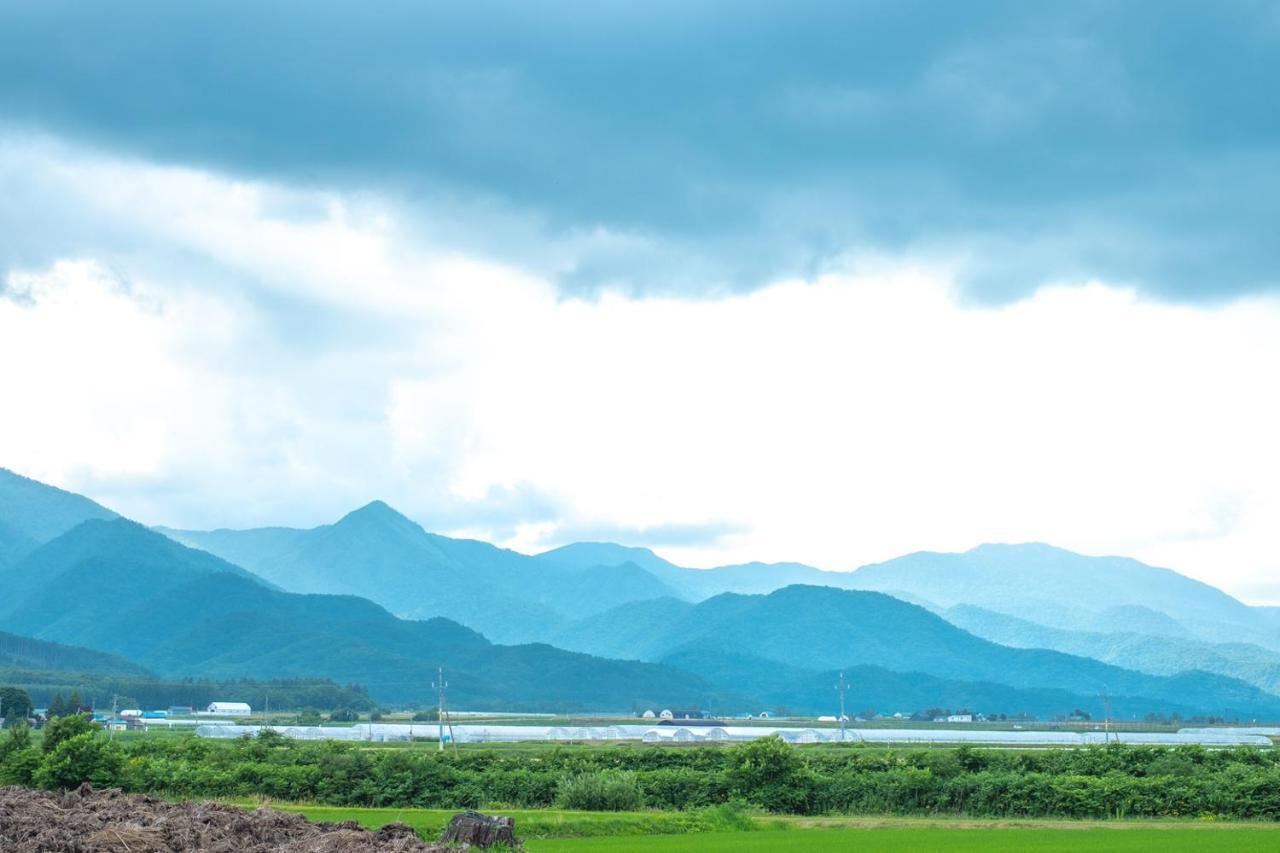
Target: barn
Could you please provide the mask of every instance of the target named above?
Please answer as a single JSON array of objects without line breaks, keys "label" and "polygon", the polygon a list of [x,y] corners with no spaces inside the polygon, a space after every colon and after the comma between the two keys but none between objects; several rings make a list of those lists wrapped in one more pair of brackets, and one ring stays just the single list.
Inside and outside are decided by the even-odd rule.
[{"label": "barn", "polygon": [[216,701],[209,704],[205,713],[212,715],[229,716],[247,716],[251,714],[251,708],[247,703],[235,702]]}]

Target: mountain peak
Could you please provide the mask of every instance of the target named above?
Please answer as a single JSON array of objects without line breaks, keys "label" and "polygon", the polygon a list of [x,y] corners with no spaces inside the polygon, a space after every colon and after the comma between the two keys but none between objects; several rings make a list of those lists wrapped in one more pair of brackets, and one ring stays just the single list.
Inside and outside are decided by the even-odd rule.
[{"label": "mountain peak", "polygon": [[408,518],[383,501],[376,499],[351,512],[339,520],[339,524],[352,520],[403,521],[411,521]]}]

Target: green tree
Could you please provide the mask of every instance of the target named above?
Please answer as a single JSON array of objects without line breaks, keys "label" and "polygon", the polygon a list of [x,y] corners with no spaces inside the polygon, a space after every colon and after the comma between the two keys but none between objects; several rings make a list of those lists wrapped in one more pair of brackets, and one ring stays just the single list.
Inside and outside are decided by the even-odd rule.
[{"label": "green tree", "polygon": [[60,743],[83,734],[96,732],[101,728],[86,716],[74,714],[51,720],[45,728],[42,749],[46,754],[54,751]]},{"label": "green tree", "polygon": [[29,694],[20,688],[12,686],[0,687],[0,714],[5,720],[5,728],[20,722],[25,726],[25,720],[32,714],[33,706]]},{"label": "green tree", "polygon": [[71,714],[79,714],[82,703],[78,690],[73,688],[70,693],[66,705],[66,713]]},{"label": "green tree", "polygon": [[60,691],[57,691],[54,695],[49,704],[47,710],[47,715],[49,719],[59,718],[66,714],[66,703]]},{"label": "green tree", "polygon": [[108,786],[116,783],[120,776],[124,761],[122,752],[116,745],[102,738],[95,732],[86,732],[60,741],[54,749],[46,754],[33,778],[36,785],[43,788],[64,789],[74,788],[85,782],[98,786]]},{"label": "green tree", "polygon": [[4,737],[0,741],[0,762],[13,753],[31,747],[32,739],[29,727],[24,723],[9,727]]},{"label": "green tree", "polygon": [[734,748],[725,771],[726,780],[732,793],[774,812],[795,813],[807,813],[812,808],[814,780],[812,774],[794,749],[777,736],[764,737]]},{"label": "green tree", "polygon": [[331,712],[329,717],[331,722],[356,722],[359,717],[357,712],[348,708],[341,708]]}]

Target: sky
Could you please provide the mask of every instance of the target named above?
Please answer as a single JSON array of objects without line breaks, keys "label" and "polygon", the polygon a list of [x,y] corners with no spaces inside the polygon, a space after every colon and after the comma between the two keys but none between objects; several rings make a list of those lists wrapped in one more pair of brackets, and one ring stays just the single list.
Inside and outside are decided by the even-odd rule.
[{"label": "sky", "polygon": [[791,559],[840,570],[918,550],[963,550],[987,541],[1044,541],[1086,553],[1130,555],[1214,583],[1250,602],[1280,602],[1280,127],[1280,2],[1122,4],[1094,2],[491,3],[0,3],[0,466],[79,492],[146,523],[197,527],[325,524],[371,499],[384,499],[430,529],[534,551],[581,539],[643,544],[687,566]]}]

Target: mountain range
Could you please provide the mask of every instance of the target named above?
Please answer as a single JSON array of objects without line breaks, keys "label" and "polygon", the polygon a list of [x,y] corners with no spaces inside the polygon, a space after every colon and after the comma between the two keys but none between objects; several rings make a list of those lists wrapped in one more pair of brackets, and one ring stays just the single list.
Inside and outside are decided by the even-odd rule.
[{"label": "mountain range", "polygon": [[[1208,585],[1127,559],[1086,557],[1044,545],[988,545],[960,554],[916,554],[849,572],[831,572],[795,563],[753,563],[700,570],[679,566],[646,549],[606,543],[578,543],[530,556],[484,543],[435,535],[378,500],[328,525],[307,529],[197,530],[147,529],[90,500],[0,469],[0,628],[17,636],[9,642],[74,644],[91,657],[78,658],[86,671],[104,661],[169,678],[317,677],[363,684],[383,703],[420,703],[429,697],[438,664],[448,666],[453,701],[472,707],[565,711],[697,706],[726,711],[783,707],[807,713],[831,713],[837,671],[851,674],[853,704],[907,712],[922,707],[961,707],[1052,716],[1079,707],[1098,714],[1105,693],[1117,714],[1182,713],[1280,719],[1280,620],[1267,608],[1251,608]],[[44,659],[62,669],[73,654]]]}]

